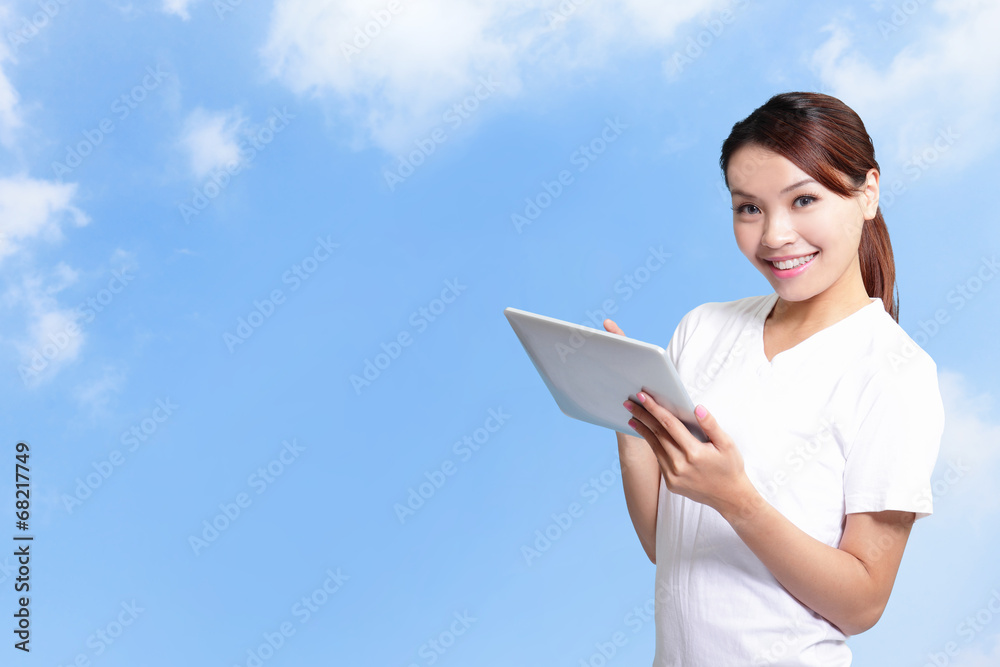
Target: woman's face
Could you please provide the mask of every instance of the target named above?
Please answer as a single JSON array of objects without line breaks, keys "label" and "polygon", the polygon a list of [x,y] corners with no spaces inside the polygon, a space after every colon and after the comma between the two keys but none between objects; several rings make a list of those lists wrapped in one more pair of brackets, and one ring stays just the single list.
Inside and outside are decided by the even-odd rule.
[{"label": "woman's face", "polygon": [[[727,177],[732,197],[734,234],[740,250],[767,279],[781,298],[788,301],[803,301],[838,285],[845,290],[845,298],[851,299],[852,281],[861,281],[858,251],[864,220],[875,218],[878,199],[878,171],[871,169],[862,193],[850,198],[844,198],[822,186],[785,157],[754,144],[748,144],[733,152],[728,166]],[[777,268],[772,261],[812,256],[804,265]]]}]

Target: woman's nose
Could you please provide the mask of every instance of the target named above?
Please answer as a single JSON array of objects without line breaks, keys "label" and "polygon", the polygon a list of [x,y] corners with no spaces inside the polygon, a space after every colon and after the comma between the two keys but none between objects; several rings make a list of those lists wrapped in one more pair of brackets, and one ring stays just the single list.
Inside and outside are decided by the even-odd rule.
[{"label": "woman's nose", "polygon": [[795,239],[795,233],[790,223],[788,216],[777,213],[764,215],[764,221],[763,232],[761,240],[762,245],[772,248],[778,248],[789,243]]}]

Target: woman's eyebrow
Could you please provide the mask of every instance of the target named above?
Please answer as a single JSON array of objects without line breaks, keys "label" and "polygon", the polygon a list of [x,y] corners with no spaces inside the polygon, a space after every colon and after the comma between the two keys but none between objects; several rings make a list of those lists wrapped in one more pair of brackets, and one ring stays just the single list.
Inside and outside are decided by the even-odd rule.
[{"label": "woman's eyebrow", "polygon": [[[784,194],[797,188],[803,185],[817,182],[813,179],[809,178],[810,179],[805,179],[789,186],[783,189],[779,194]],[[741,196],[751,198],[756,198],[756,196],[734,189],[730,191],[732,196]]]}]

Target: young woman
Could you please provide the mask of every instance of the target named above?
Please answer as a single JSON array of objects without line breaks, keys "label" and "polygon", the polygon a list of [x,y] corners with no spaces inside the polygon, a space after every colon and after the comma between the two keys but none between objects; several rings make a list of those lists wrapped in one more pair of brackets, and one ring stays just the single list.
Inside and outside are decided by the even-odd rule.
[{"label": "young woman", "polygon": [[[819,93],[777,94],[734,127],[722,147],[720,165],[732,197],[734,234],[740,250],[771,284],[775,293],[696,306],[679,321],[667,349],[694,401],[699,422],[712,442],[702,443],[670,412],[640,391],[638,403],[624,401],[642,438],[617,434],[627,509],[644,550],[656,566],[654,667],[847,666],[853,657],[844,640],[873,627],[885,609],[913,522],[932,513],[931,480],[945,420],[934,361],[901,329],[893,296],[894,262],[885,223],[879,208],[879,169],[870,137],[858,115],[838,99]],[[612,320],[604,321],[607,331],[624,334]]]}]

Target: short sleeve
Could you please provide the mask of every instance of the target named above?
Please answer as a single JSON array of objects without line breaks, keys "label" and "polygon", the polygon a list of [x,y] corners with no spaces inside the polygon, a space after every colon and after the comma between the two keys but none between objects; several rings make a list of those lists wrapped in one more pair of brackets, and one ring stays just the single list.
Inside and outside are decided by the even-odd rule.
[{"label": "short sleeve", "polygon": [[699,309],[706,304],[702,304],[688,311],[681,319],[675,328],[674,332],[666,348],[667,355],[676,368],[684,346],[689,339],[697,321]]},{"label": "short sleeve", "polygon": [[903,361],[895,370],[888,364],[872,376],[861,395],[858,414],[861,421],[847,454],[844,477],[845,513],[891,510],[912,511],[918,520],[933,513],[931,478],[937,459],[944,427],[944,409],[939,389],[936,364],[924,353]]}]

